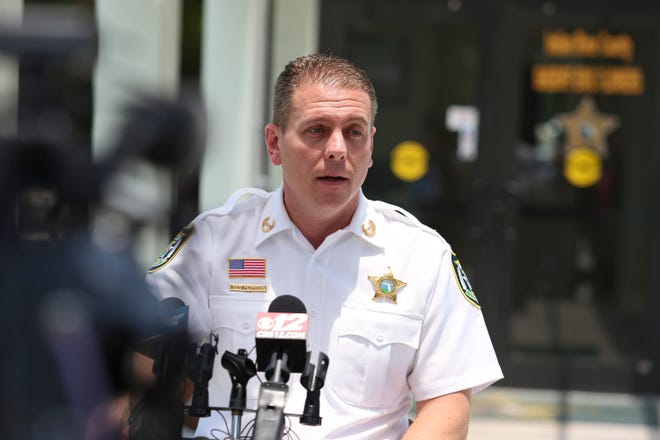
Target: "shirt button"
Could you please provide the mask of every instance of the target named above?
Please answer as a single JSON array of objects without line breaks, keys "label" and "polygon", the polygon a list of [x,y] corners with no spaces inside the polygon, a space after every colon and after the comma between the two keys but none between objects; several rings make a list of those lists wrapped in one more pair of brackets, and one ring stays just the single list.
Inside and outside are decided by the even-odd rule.
[{"label": "shirt button", "polygon": [[310,311],[310,315],[312,318],[316,317],[317,313],[315,309],[313,309]]},{"label": "shirt button", "polygon": [[244,330],[248,330],[249,328],[249,323],[247,322],[243,322],[242,327]]},{"label": "shirt button", "polygon": [[383,334],[377,334],[376,337],[376,341],[380,343],[382,343],[384,341],[384,337]]}]

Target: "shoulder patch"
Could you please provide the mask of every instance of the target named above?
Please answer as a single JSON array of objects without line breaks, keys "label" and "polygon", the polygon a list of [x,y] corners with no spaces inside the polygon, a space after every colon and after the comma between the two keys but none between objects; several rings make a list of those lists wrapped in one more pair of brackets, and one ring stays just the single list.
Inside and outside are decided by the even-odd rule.
[{"label": "shoulder patch", "polygon": [[168,262],[172,260],[188,239],[194,234],[195,230],[193,225],[188,225],[181,230],[173,239],[166,250],[161,253],[148,270],[148,274],[154,272],[165,266]]},{"label": "shoulder patch", "polygon": [[452,266],[455,278],[459,288],[461,292],[467,301],[471,304],[479,309],[481,308],[476,295],[468,279],[467,275],[463,269],[459,260],[455,253],[452,252],[451,258]]}]

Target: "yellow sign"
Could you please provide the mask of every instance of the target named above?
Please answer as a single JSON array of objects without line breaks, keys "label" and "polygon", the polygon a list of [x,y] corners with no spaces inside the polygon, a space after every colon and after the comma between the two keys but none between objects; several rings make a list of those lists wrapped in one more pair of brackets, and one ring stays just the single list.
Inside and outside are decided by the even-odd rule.
[{"label": "yellow sign", "polygon": [[567,181],[574,186],[581,188],[585,188],[595,184],[602,178],[602,164],[601,159],[597,153],[591,149],[586,147],[576,147],[567,152],[564,161],[564,175]]},{"label": "yellow sign", "polygon": [[632,61],[634,54],[634,41],[630,35],[625,33],[613,35],[604,30],[591,34],[582,29],[578,28],[569,33],[562,29],[554,30],[545,30],[543,33],[543,47],[545,55],[556,57],[582,57],[605,58],[619,59],[624,62],[629,63]]},{"label": "yellow sign", "polygon": [[[635,96],[642,95],[645,90],[645,72],[640,66],[632,65],[635,49],[635,43],[631,35],[625,33],[614,35],[603,29],[593,34],[579,28],[569,32],[560,29],[543,31],[543,52],[546,57],[570,59],[552,63],[539,63],[532,66],[531,73],[531,89],[538,93],[567,93]],[[584,63],[583,59],[588,59],[589,63]],[[612,60],[621,64],[612,64]],[[604,63],[598,60],[606,60]]]},{"label": "yellow sign", "polygon": [[531,71],[532,90],[539,93],[565,93],[588,94],[621,95],[635,96],[643,94],[645,87],[644,71],[639,66],[614,66],[547,64],[534,64]]},{"label": "yellow sign", "polygon": [[427,174],[429,166],[429,154],[426,148],[418,142],[410,141],[405,141],[395,146],[391,153],[391,159],[390,166],[394,175],[402,181],[411,182],[419,180]]}]

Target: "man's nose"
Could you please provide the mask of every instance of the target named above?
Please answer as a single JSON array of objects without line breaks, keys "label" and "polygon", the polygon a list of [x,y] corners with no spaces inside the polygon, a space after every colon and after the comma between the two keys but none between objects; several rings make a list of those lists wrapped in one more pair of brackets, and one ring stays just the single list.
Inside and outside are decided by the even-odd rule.
[{"label": "man's nose", "polygon": [[347,151],[345,138],[342,131],[336,129],[328,140],[328,143],[326,147],[326,159],[333,160],[345,160]]}]

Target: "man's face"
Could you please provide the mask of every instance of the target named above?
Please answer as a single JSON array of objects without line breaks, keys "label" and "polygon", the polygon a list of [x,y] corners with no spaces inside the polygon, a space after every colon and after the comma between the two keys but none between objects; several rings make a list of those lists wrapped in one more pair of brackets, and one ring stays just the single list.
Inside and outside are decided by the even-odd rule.
[{"label": "man's face", "polygon": [[335,212],[352,216],[358,200],[358,192],[366,177],[368,169],[372,164],[373,139],[376,129],[372,125],[371,105],[368,94],[364,91],[317,84],[307,84],[299,88],[293,95],[291,112],[285,129],[270,123],[266,128],[266,141],[270,158],[274,165],[282,165],[285,202],[287,209],[297,212],[312,210],[318,214]]}]

